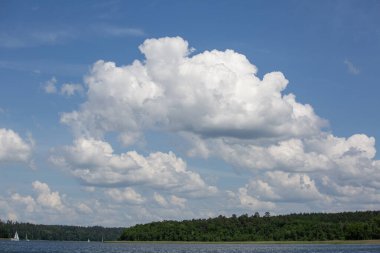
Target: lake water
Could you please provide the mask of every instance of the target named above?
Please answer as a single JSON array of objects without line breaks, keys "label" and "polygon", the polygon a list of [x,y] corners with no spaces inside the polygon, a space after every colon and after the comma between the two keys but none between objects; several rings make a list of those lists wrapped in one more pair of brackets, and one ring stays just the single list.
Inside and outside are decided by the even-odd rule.
[{"label": "lake water", "polygon": [[125,243],[73,242],[39,241],[32,241],[28,242],[24,241],[15,242],[9,241],[0,241],[0,253],[87,253],[317,253],[321,252],[326,253],[380,253],[380,245],[314,245],[306,244],[296,245],[250,244],[157,244],[151,243],[147,244],[141,243]]}]

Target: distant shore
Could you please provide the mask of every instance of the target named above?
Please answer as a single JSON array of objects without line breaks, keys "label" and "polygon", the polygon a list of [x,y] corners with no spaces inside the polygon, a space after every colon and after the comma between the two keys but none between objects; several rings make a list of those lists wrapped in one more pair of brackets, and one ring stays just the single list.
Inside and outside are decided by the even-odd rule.
[{"label": "distant shore", "polygon": [[[205,241],[104,241],[104,243],[119,243],[134,244],[132,243],[141,244],[145,244],[143,243],[150,244],[373,244],[380,245],[380,240],[328,240],[326,241],[227,241],[222,241],[218,242],[212,241],[209,242]],[[10,238],[0,238],[0,241],[10,241]],[[91,241],[91,243],[101,243],[98,241]],[[40,241],[55,241],[53,240],[37,240]],[[67,242],[82,242],[80,241],[64,241]]]},{"label": "distant shore", "polygon": [[380,244],[380,240],[331,240],[329,241],[230,241],[228,242],[224,241],[216,242],[212,241],[208,242],[204,241],[108,241],[104,243],[132,243],[130,244],[136,243],[159,244]]}]

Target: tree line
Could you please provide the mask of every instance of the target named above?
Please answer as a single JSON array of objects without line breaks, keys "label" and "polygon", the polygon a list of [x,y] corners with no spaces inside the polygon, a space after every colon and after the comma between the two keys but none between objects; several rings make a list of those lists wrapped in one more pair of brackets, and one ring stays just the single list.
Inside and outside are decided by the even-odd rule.
[{"label": "tree line", "polygon": [[168,221],[154,222],[146,224],[139,224],[125,229],[120,238],[121,240],[134,241],[312,241],[335,240],[363,240],[380,239],[380,211],[367,211],[363,212],[321,213],[307,213],[272,216],[267,212],[262,218],[258,213],[251,215],[245,214],[238,217],[234,215],[227,217],[221,215],[215,218],[203,219],[196,219],[180,221]]},{"label": "tree line", "polygon": [[54,225],[42,225],[27,223],[22,223],[11,221],[0,221],[0,238],[12,238],[17,230],[21,240],[24,240],[27,236],[29,240],[49,240],[72,241],[87,241],[88,239],[92,241],[101,241],[103,237],[104,241],[110,241],[119,239],[121,233],[123,232],[124,228],[107,228],[99,226],[86,227],[78,226]]}]

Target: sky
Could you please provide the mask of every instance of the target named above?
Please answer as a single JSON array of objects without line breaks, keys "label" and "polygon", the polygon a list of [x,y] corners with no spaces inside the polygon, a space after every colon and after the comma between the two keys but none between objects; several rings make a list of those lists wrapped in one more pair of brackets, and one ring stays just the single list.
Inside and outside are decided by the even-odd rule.
[{"label": "sky", "polygon": [[1,0],[0,5],[0,219],[46,224],[126,226],[153,221],[173,219],[177,220],[269,212],[273,215],[304,212],[332,212],[380,209],[380,157],[378,153],[380,134],[380,85],[378,77],[380,58],[380,2],[368,0],[314,1],[234,1],[230,0],[182,1],[13,1]]}]

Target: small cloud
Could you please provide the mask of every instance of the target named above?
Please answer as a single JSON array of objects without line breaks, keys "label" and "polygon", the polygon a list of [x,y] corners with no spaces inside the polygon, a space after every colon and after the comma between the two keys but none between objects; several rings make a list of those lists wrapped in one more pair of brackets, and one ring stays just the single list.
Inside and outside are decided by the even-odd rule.
[{"label": "small cloud", "polygon": [[346,59],[345,61],[344,59],[344,63],[347,67],[349,73],[354,75],[358,75],[360,72],[360,70],[350,61]]},{"label": "small cloud", "polygon": [[110,189],[106,191],[106,194],[110,197],[117,202],[125,202],[131,204],[140,204],[144,202],[145,200],[143,197],[132,188],[130,187],[126,187],[126,188],[122,190],[116,189]]},{"label": "small cloud", "polygon": [[167,207],[168,205],[168,204],[165,198],[161,195],[155,192],[154,191],[154,195],[153,197],[156,202],[161,206],[163,207]]},{"label": "small cloud", "polygon": [[74,84],[66,83],[62,85],[60,93],[63,95],[69,96],[69,97],[74,95],[76,93],[83,93],[83,89],[82,85],[78,84]]},{"label": "small cloud", "polygon": [[176,206],[178,206],[183,209],[183,207],[184,209],[187,201],[185,198],[181,198],[174,195],[172,195],[170,199],[171,204],[172,204]]},{"label": "small cloud", "polygon": [[47,184],[39,181],[34,181],[32,184],[34,190],[37,192],[38,196],[36,200],[36,202],[42,206],[59,210],[63,210],[64,206],[61,199],[59,192],[52,192]]},{"label": "small cloud", "polygon": [[110,36],[119,37],[136,36],[136,37],[145,35],[145,33],[142,29],[136,28],[125,27],[106,25],[99,25],[94,27],[94,30],[103,35]]},{"label": "small cloud", "polygon": [[81,205],[80,203],[78,207],[77,207],[80,212],[85,214],[89,214],[93,213],[93,210],[87,205],[83,203],[81,203]]},{"label": "small cloud", "polygon": [[57,93],[57,86],[56,88],[57,79],[54,77],[51,78],[51,79],[45,82],[45,84],[44,88],[45,92],[49,94],[53,94]]},{"label": "small cloud", "polygon": [[54,77],[51,78],[51,79],[45,82],[44,87],[44,91],[48,94],[57,94],[59,91],[59,94],[69,97],[74,95],[77,93],[81,94],[84,90],[82,85],[81,84],[77,84],[65,83],[59,88],[58,86],[57,88],[57,79]]},{"label": "small cloud", "polygon": [[0,163],[5,162],[29,162],[32,154],[34,143],[30,143],[31,139],[30,138],[29,142],[20,137],[19,134],[10,129],[0,128]]}]

